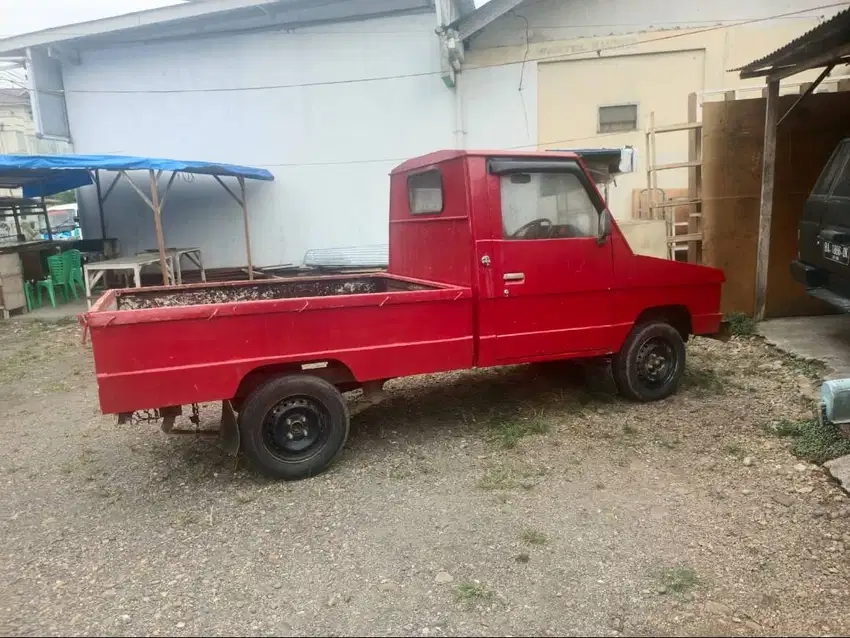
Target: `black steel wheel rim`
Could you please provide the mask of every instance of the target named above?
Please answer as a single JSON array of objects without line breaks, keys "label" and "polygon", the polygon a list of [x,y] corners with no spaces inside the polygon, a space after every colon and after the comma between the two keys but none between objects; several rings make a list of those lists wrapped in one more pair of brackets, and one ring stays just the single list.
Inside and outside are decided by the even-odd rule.
[{"label": "black steel wheel rim", "polygon": [[289,397],[274,405],[267,413],[263,421],[262,433],[264,445],[269,452],[281,460],[287,462],[298,462],[308,459],[320,451],[328,441],[331,417],[328,411],[321,403],[310,397]]},{"label": "black steel wheel rim", "polygon": [[648,389],[658,389],[667,385],[675,376],[678,365],[675,349],[669,341],[660,337],[654,337],[649,339],[640,346],[635,362],[637,374],[642,385]]}]

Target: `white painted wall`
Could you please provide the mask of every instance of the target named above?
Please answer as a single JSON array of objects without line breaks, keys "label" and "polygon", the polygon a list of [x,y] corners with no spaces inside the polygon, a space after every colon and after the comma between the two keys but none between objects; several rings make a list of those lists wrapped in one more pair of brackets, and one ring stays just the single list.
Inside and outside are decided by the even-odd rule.
[{"label": "white painted wall", "polygon": [[[65,64],[63,68],[69,119],[76,153],[111,153],[220,161],[268,168],[277,177],[274,183],[248,182],[254,262],[262,266],[301,261],[307,249],[387,242],[388,171],[405,158],[455,145],[455,95],[440,82],[439,49],[434,12],[312,27],[291,33],[273,31],[117,47],[106,50],[82,51],[80,65]],[[240,210],[211,178],[197,177],[193,183],[177,181],[165,207],[164,230],[167,244],[200,246],[210,267],[245,264]],[[156,245],[151,213],[127,186],[116,189],[106,204],[107,234],[119,238],[126,253]],[[93,189],[83,194],[83,227],[88,236],[100,235]],[[364,82],[349,80],[388,76],[412,76]],[[250,90],[212,91],[222,87],[241,87]]]},{"label": "white painted wall", "polygon": [[460,103],[463,137],[457,146],[472,149],[517,149],[532,150],[537,147],[538,129],[538,111],[537,107],[538,79],[537,63],[533,62],[500,65],[477,69],[472,68],[464,70],[458,77],[458,98]]}]

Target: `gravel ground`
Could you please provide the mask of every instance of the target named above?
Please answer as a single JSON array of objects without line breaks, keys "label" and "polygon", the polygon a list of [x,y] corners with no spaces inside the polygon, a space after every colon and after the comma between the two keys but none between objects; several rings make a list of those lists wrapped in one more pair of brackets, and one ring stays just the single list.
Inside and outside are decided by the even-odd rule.
[{"label": "gravel ground", "polygon": [[[689,346],[689,372],[677,397],[645,406],[590,392],[554,369],[538,366],[424,376],[390,383],[391,399],[354,417],[349,445],[337,464],[323,476],[296,483],[272,483],[235,464],[211,438],[166,437],[153,424],[123,424],[99,414],[89,346],[81,346],[75,325],[3,322],[0,373],[0,524],[3,585],[0,589],[0,634],[58,634],[167,635],[230,634],[602,635],[609,634],[849,634],[847,555],[850,550],[850,500],[817,468],[792,455],[789,440],[771,435],[770,424],[807,418],[815,366],[793,360],[756,339],[737,339],[725,344],[696,339]],[[215,427],[215,410],[204,406],[203,427]]]}]

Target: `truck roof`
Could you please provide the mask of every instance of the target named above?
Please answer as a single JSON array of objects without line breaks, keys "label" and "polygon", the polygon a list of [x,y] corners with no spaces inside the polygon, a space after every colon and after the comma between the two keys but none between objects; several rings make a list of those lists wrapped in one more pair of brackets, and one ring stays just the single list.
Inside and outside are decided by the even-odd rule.
[{"label": "truck roof", "polygon": [[527,157],[575,159],[579,157],[576,153],[570,152],[499,150],[467,150],[447,149],[437,151],[413,158],[407,160],[393,169],[390,174],[402,173],[422,168],[446,161],[466,156],[481,157]]}]

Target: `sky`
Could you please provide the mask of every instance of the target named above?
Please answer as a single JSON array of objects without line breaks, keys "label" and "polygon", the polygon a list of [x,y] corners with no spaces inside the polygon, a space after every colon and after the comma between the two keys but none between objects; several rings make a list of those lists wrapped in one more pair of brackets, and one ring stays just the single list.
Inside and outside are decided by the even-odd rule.
[{"label": "sky", "polygon": [[[157,7],[180,3],[181,0],[0,0],[0,38],[60,26]],[[487,0],[476,0],[477,6]]]},{"label": "sky", "polygon": [[23,33],[59,26],[173,4],[178,4],[180,0],[0,0],[0,38]]}]

